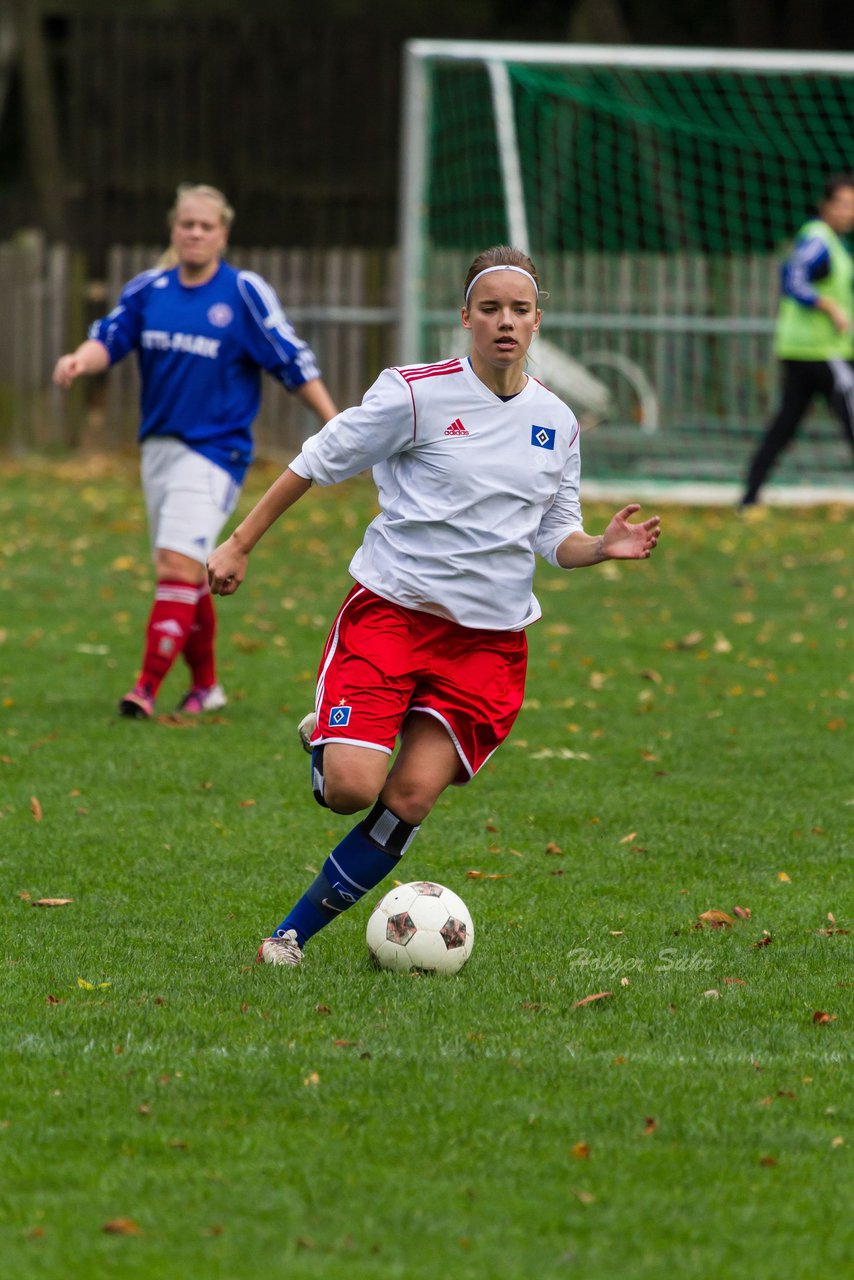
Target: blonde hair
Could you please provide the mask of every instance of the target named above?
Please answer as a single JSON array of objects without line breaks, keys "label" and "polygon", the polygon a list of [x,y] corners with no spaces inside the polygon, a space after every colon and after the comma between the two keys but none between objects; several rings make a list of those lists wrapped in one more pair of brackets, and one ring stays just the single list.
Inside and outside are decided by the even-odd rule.
[{"label": "blonde hair", "polygon": [[533,279],[539,295],[539,281],[536,268],[530,257],[522,251],[507,245],[497,245],[489,248],[477,255],[470,266],[465,280],[463,292],[465,298],[473,281],[480,273],[491,268],[502,267],[514,267],[530,275]]},{"label": "blonde hair", "polygon": [[221,219],[226,230],[230,230],[235,216],[235,212],[222,191],[210,185],[205,184],[183,183],[177,187],[175,202],[168,215],[168,220],[170,227],[174,225],[181,201],[188,196],[196,196],[210,199],[219,205]]},{"label": "blonde hair", "polygon": [[[188,196],[196,196],[210,199],[219,205],[220,217],[223,225],[228,232],[234,220],[235,212],[222,191],[208,184],[181,183],[176,189],[175,202],[168,214],[168,226],[174,227],[181,201]],[[171,243],[158,259],[155,265],[156,269],[167,270],[178,265],[178,255]]]}]

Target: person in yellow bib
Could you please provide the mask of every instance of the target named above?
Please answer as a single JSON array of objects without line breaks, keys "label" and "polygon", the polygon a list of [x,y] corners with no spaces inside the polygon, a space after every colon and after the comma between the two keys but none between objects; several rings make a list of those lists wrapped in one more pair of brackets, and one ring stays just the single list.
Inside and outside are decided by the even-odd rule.
[{"label": "person in yellow bib", "polygon": [[782,292],[775,333],[775,352],[782,365],[782,400],[779,410],[769,424],[749,466],[741,508],[753,507],[764,483],[781,452],[790,444],[815,395],[822,394],[839,420],[846,438],[854,451],[854,260],[843,238],[854,229],[854,172],[829,177],[815,218],[804,224],[797,234],[794,247],[782,270]]}]

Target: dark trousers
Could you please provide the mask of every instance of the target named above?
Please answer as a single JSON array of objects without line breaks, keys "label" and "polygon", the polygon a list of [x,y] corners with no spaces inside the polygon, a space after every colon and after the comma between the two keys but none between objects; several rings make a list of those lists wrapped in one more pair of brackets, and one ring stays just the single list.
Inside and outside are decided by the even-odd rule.
[{"label": "dark trousers", "polygon": [[758,493],[781,452],[790,444],[813,398],[818,394],[823,396],[837,417],[847,440],[854,451],[854,363],[841,359],[826,361],[782,360],[783,376],[782,402],[778,412],[768,425],[749,467],[743,503],[748,504],[755,502]]}]

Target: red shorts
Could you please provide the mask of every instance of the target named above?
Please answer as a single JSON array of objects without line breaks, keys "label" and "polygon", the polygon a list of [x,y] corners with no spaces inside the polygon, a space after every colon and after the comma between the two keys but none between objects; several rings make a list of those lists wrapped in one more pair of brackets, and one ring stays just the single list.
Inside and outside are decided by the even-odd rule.
[{"label": "red shorts", "polygon": [[456,783],[468,782],[509,734],[523,701],[527,659],[526,633],[471,629],[434,615],[403,608],[358,585],[348,595],[330,631],[319,667],[316,699],[317,725],[312,738],[315,746],[335,741],[392,752],[407,714],[417,711],[436,717],[448,731],[460,758],[461,766]]}]

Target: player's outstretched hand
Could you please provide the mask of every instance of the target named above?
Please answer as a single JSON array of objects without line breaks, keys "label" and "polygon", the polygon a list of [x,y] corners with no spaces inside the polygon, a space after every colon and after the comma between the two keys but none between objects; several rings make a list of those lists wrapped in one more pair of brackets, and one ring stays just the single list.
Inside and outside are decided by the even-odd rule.
[{"label": "player's outstretched hand", "polygon": [[214,550],[207,560],[208,581],[212,593],[224,596],[234,594],[245,577],[248,557],[246,553],[238,548],[233,535]]},{"label": "player's outstretched hand", "polygon": [[58,360],[53,371],[52,379],[55,384],[65,389],[69,388],[77,377],[85,371],[82,366],[80,361],[75,353],[62,355]]},{"label": "player's outstretched hand", "polygon": [[656,546],[660,533],[660,517],[656,515],[641,523],[631,524],[628,518],[640,509],[640,505],[634,503],[628,505],[614,515],[605,530],[603,536],[603,546],[609,557],[615,559],[633,559],[648,558]]}]

